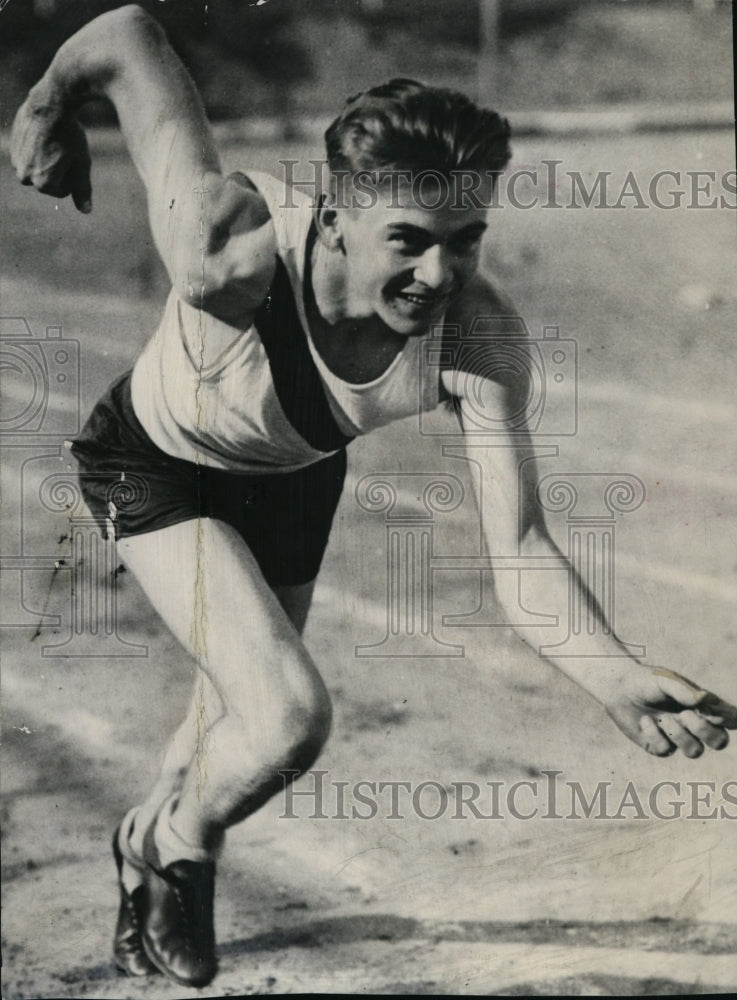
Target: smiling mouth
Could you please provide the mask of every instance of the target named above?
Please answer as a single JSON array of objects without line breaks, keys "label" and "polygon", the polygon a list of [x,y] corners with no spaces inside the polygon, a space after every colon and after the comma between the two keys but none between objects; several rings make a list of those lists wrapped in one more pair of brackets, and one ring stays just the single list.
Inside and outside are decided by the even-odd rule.
[{"label": "smiling mouth", "polygon": [[419,306],[431,306],[439,304],[447,300],[448,295],[434,295],[430,296],[413,294],[405,292],[398,292],[396,296],[403,300]]}]

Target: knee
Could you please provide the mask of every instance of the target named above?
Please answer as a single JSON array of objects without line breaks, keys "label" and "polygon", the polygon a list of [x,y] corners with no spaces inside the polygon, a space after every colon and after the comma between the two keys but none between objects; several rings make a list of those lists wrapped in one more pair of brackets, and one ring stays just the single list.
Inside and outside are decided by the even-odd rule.
[{"label": "knee", "polygon": [[240,756],[241,766],[232,774],[239,786],[236,805],[229,814],[226,826],[243,820],[313,766],[330,733],[332,714],[330,700],[326,692],[318,698],[281,704],[281,712],[273,714],[271,724],[255,733],[233,717],[224,721],[238,727],[231,748],[233,763]]},{"label": "knee", "polygon": [[329,736],[332,725],[332,706],[328,692],[323,686],[321,690],[314,692],[309,701],[292,702],[285,707],[283,729],[285,738],[280,755],[280,768],[302,772],[307,770],[314,764]]},{"label": "knee", "polygon": [[262,704],[258,726],[249,723],[244,719],[239,719],[237,723],[244,746],[243,758],[261,773],[275,773],[283,771],[305,772],[314,764],[330,734],[332,722],[332,708],[329,695],[324,685],[312,685],[309,693],[283,695],[268,707]]},{"label": "knee", "polygon": [[293,669],[287,673],[288,680],[281,692],[275,712],[277,724],[277,741],[275,761],[283,769],[289,769],[302,772],[310,768],[318,757],[330,734],[332,723],[332,708],[330,696],[322,678],[311,659],[299,663],[299,669]]}]

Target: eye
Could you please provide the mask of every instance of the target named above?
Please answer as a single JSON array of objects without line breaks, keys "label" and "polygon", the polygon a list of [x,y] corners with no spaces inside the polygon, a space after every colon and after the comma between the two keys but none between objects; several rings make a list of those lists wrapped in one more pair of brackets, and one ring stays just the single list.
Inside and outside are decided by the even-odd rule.
[{"label": "eye", "polygon": [[473,233],[462,235],[450,241],[448,245],[451,252],[460,256],[469,254],[475,252],[478,248],[484,233]]},{"label": "eye", "polygon": [[431,244],[431,242],[419,234],[398,231],[394,232],[389,235],[389,242],[393,243],[402,254],[408,256],[421,256],[428,248]]}]

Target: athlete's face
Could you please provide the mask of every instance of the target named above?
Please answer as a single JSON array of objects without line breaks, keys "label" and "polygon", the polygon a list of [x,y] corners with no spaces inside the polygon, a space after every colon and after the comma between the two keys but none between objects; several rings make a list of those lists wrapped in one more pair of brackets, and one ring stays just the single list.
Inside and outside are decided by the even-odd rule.
[{"label": "athlete's face", "polygon": [[[460,204],[452,191],[432,181],[419,187],[407,183],[396,186],[394,190],[379,189],[368,207],[351,206],[337,213],[346,266],[348,306],[353,316],[377,315],[394,331],[407,336],[420,335],[427,331],[429,325],[441,319],[449,304],[467,284],[478,268],[481,240],[486,227],[486,209]],[[488,203],[479,190],[480,204]]]}]

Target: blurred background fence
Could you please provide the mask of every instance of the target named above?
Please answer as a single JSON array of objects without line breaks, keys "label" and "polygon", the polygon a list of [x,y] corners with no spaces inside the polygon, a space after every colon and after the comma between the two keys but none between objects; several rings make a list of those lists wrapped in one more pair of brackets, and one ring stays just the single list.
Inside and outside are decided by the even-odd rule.
[{"label": "blurred background fence", "polygon": [[[531,109],[578,110],[605,105],[731,102],[732,3],[707,0],[402,0],[153,0],[144,5],[160,20],[200,87],[212,119],[267,117],[288,123],[335,113],[347,96],[392,76],[403,75],[463,90],[507,112]],[[2,123],[6,128],[29,86],[42,74],[60,43],[81,25],[103,11],[122,5],[114,0],[7,0],[0,4],[0,91],[3,100]],[[110,121],[111,110],[101,106],[87,112],[89,120]]]}]

